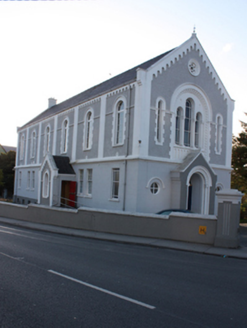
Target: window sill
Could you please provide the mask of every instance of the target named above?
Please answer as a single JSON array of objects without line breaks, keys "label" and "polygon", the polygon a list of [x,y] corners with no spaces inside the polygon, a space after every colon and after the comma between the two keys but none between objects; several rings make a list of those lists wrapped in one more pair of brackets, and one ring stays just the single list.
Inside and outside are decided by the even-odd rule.
[{"label": "window sill", "polygon": [[92,195],[82,194],[83,193],[79,193],[78,192],[77,197],[84,198],[92,198]]},{"label": "window sill", "polygon": [[124,146],[124,143],[120,143],[122,144],[116,144],[112,145],[113,148],[118,147]]},{"label": "window sill", "polygon": [[119,198],[113,198],[109,199],[109,201],[114,202],[120,202]]}]

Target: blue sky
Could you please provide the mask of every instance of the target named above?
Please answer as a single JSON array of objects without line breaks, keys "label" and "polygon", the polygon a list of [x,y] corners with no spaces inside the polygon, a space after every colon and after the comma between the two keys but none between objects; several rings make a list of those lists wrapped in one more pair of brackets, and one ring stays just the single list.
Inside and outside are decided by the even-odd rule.
[{"label": "blue sky", "polygon": [[206,0],[183,0],[172,1],[162,0],[87,0],[83,1],[0,2],[0,40],[1,44],[0,61],[1,66],[0,77],[0,105],[2,117],[0,132],[0,144],[16,146],[17,140],[16,128],[24,124],[48,107],[48,97],[54,97],[60,102],[92,86],[181,44],[189,38],[195,24],[197,36],[231,97],[236,101],[235,105],[233,133],[237,134],[240,130],[239,120],[245,120],[244,112],[247,112],[247,105],[245,100],[247,68],[246,62],[247,46],[247,25],[246,21],[247,1],[241,0]]}]

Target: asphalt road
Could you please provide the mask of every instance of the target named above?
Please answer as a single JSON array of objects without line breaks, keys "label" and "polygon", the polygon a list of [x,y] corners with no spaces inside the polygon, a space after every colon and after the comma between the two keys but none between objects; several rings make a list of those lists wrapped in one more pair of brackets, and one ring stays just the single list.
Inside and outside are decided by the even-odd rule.
[{"label": "asphalt road", "polygon": [[1,224],[0,231],[0,328],[51,327],[84,327],[88,328],[127,327],[174,327],[218,327],[247,327],[247,286],[246,282],[247,272],[247,261],[171,250],[79,238],[16,228]]}]

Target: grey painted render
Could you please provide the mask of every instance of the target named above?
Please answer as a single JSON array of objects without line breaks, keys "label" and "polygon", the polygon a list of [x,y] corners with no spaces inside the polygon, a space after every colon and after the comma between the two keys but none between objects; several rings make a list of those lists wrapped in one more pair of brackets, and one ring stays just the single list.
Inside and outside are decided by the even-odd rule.
[{"label": "grey painted render", "polygon": [[[226,143],[222,142],[222,151],[220,155],[215,155],[215,126],[213,125],[216,121],[216,115],[221,114],[223,118],[223,124],[227,126],[227,104],[214,82],[211,75],[206,67],[198,53],[198,51],[193,50],[185,55],[156,77],[153,78],[151,90],[151,112],[149,137],[149,155],[153,156],[157,156],[158,152],[160,155],[160,146],[154,144],[155,126],[154,112],[152,108],[156,108],[156,101],[158,97],[164,98],[166,105],[166,109],[170,111],[176,112],[176,108],[171,108],[171,99],[173,94],[177,87],[185,83],[189,83],[198,87],[202,90],[210,102],[212,110],[212,119],[210,139],[210,163],[224,165],[225,161],[226,151],[225,147]],[[191,59],[195,59],[199,62],[201,69],[199,76],[194,76],[189,73],[188,66],[188,61]],[[165,143],[170,145],[171,139],[170,130],[171,126],[171,122],[167,121],[165,132]],[[223,128],[222,140],[225,140],[226,136],[226,129]],[[161,153],[166,157],[168,154],[168,148]]]}]

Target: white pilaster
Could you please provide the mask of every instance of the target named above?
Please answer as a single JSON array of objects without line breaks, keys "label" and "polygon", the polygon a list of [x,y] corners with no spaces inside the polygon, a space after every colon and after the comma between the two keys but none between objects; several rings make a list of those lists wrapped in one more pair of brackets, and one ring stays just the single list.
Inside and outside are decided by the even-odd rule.
[{"label": "white pilaster", "polygon": [[103,95],[101,98],[100,118],[99,136],[98,147],[98,158],[103,158],[104,152],[104,145],[105,127],[105,123],[106,105],[106,95]]},{"label": "white pilaster", "polygon": [[28,147],[29,133],[29,128],[27,128],[26,136],[26,140],[25,153],[25,162],[24,162],[26,166],[27,164],[28,151]]},{"label": "white pilaster", "polygon": [[53,140],[53,144],[52,155],[56,155],[56,151],[57,137],[57,125],[58,117],[57,114],[54,118],[54,125]]},{"label": "white pilaster", "polygon": [[234,108],[234,101],[229,99],[227,102],[227,122],[226,133],[227,137],[226,144],[226,165],[227,167],[231,167],[232,146],[232,133],[229,132],[232,132],[232,119]]},{"label": "white pilaster", "polygon": [[137,68],[137,77],[135,99],[135,107],[134,126],[133,141],[133,145],[132,154],[135,156],[148,156],[149,132],[150,109],[151,87],[151,81],[147,81],[147,71],[143,69]]},{"label": "white pilaster", "polygon": [[41,164],[40,161],[41,143],[41,131],[42,125],[40,121],[39,126],[39,133],[38,142],[37,157],[37,163],[40,164]]},{"label": "white pilaster", "polygon": [[72,150],[72,157],[71,159],[73,163],[76,159],[77,140],[78,123],[78,105],[74,110],[74,124],[73,133]]}]

